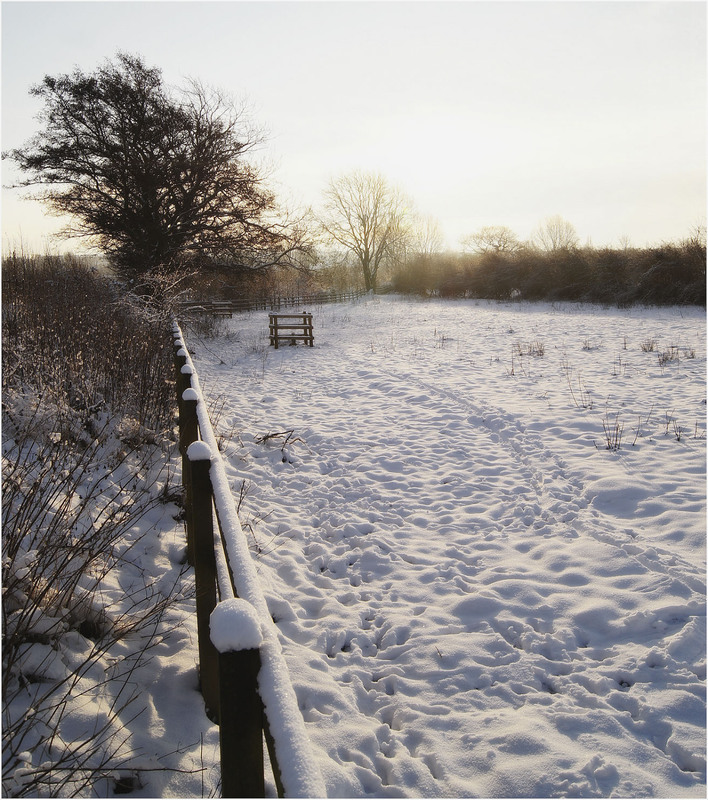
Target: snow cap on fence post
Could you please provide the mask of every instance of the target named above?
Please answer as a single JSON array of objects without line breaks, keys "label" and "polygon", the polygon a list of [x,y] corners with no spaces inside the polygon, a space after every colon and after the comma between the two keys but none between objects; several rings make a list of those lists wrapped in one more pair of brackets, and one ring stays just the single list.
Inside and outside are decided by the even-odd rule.
[{"label": "snow cap on fence post", "polygon": [[261,646],[263,639],[260,622],[256,609],[248,602],[240,598],[230,598],[217,604],[210,616],[210,638],[217,650],[222,653],[242,650],[257,649]]},{"label": "snow cap on fence post", "polygon": [[180,372],[183,374],[190,374],[188,375],[194,374],[194,370],[192,366],[189,364],[185,364],[181,367]]},{"label": "snow cap on fence post", "polygon": [[186,402],[191,401],[198,402],[199,398],[197,391],[193,388],[188,388],[183,392],[182,396],[182,400]]},{"label": "snow cap on fence post", "polygon": [[204,442],[199,440],[191,443],[187,449],[187,456],[190,462],[199,461],[210,461],[212,456],[210,447]]}]

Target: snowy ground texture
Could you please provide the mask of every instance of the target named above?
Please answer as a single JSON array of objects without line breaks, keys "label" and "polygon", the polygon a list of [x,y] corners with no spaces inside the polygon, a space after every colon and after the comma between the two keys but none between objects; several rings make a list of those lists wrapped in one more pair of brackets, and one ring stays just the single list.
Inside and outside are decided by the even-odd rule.
[{"label": "snowy ground texture", "polygon": [[246,492],[240,511],[329,796],[446,797],[696,797],[705,795],[705,312],[700,309],[604,309],[586,306],[404,301],[395,297],[369,297],[359,303],[313,308],[316,347],[267,347],[267,313],[240,314],[225,322],[224,336],[204,342],[185,334],[206,396],[213,403],[234,495]]}]

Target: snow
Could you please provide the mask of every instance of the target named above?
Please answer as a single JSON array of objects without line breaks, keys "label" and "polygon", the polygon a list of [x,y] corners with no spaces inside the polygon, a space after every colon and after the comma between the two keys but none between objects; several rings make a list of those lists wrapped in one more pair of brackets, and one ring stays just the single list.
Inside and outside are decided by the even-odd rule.
[{"label": "snow", "polygon": [[261,631],[259,618],[253,606],[239,598],[231,598],[217,604],[210,617],[210,638],[217,650],[222,653],[247,649],[256,649],[262,644],[263,638]]},{"label": "snow", "polygon": [[[194,441],[187,447],[187,456],[190,461],[209,461],[212,457],[212,450],[206,442],[202,441]],[[190,398],[183,398],[184,399],[192,399]]]},{"label": "snow", "polygon": [[[19,686],[10,674],[3,712],[3,737],[16,728],[20,733],[3,752],[3,796],[110,796],[115,776],[136,776],[136,796],[201,796],[202,787],[217,786],[218,731],[208,722],[198,688],[193,577],[184,567],[184,530],[174,501],[174,468],[165,466],[165,455],[160,446],[148,446],[138,455],[125,455],[117,421],[112,421],[99,442],[90,446],[93,457],[85,454],[83,474],[77,469],[74,496],[59,501],[80,506],[83,498],[93,498],[86,508],[91,519],[77,518],[76,537],[92,526],[97,530],[109,516],[111,525],[121,526],[122,533],[92,565],[93,569],[74,576],[73,596],[61,604],[35,605],[19,605],[18,610],[32,616],[22,624],[31,634],[15,660],[21,671]],[[7,393],[3,399],[19,416],[32,401]],[[42,555],[32,548],[17,557],[18,574]],[[135,513],[123,518],[123,508],[142,490],[146,500]],[[53,425],[54,411],[50,405],[35,412],[39,430],[46,428],[42,418]],[[23,600],[18,592],[8,607],[8,628],[15,624],[14,607]],[[11,439],[3,438],[3,469],[13,452]],[[79,624],[82,620],[100,627],[106,639]],[[149,614],[147,626],[134,629],[133,621]],[[52,523],[51,510],[44,512],[45,528]],[[38,468],[47,469],[37,457]]]},{"label": "snow", "polygon": [[187,388],[182,394],[182,401],[199,401],[199,394],[192,388]]},{"label": "snow", "polygon": [[[705,797],[705,532],[706,385],[705,311],[697,308],[615,309],[566,304],[501,304],[472,301],[415,301],[371,296],[359,302],[321,307],[314,312],[315,347],[268,347],[268,312],[238,314],[223,323],[223,335],[207,342],[174,326],[175,338],[187,357],[205,445],[211,453],[210,476],[239,601],[225,590],[214,614],[217,647],[249,642],[246,632],[262,635],[259,686],[281,755],[288,796],[373,797]],[[101,578],[100,591],[86,597],[86,619],[100,614],[99,600],[109,605],[105,626],[122,623],[153,599],[173,597],[151,630],[118,635],[104,654],[65,617],[37,614],[26,619],[36,637],[21,654],[29,688],[7,708],[7,720],[28,712],[19,700],[38,701],[55,681],[77,681],[77,693],[55,723],[49,694],[47,748],[21,743],[2,779],[6,795],[29,791],[39,769],[93,740],[106,719],[117,766],[83,795],[112,795],[111,775],[136,777],[133,797],[191,797],[219,795],[219,739],[198,691],[196,622],[192,572],[185,567],[185,531],[172,495],[180,465],[176,444],[164,443],[171,469],[153,474],[166,455],[158,448],[139,470],[132,461],[100,470],[101,493],[113,498],[126,485],[150,485],[154,501],[113,546],[114,568]],[[35,551],[28,547],[17,557],[18,572],[31,567]],[[78,493],[100,478],[87,473]],[[222,584],[229,573],[222,558],[218,563]],[[209,408],[217,430],[204,427]],[[5,624],[17,624],[12,607]]]},{"label": "snow", "polygon": [[[316,347],[268,348],[268,314],[247,312],[224,322],[225,335],[204,345],[195,337],[185,337],[207,399],[223,403],[218,425],[225,462],[222,466],[232,496],[249,487],[240,509],[255,565],[328,796],[705,796],[705,312],[701,309],[610,309],[566,304],[538,305],[370,297],[356,304],[325,306],[315,312]],[[680,358],[662,363],[659,355],[673,346]],[[641,349],[649,338],[658,341],[658,352]]]}]

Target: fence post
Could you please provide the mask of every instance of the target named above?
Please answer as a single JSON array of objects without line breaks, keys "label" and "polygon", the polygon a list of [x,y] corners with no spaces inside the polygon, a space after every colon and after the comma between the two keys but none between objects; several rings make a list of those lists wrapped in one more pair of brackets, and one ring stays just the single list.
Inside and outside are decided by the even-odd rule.
[{"label": "fence post", "polygon": [[312,313],[303,312],[303,320],[305,324],[304,328],[304,332],[308,338],[306,341],[310,347],[314,346],[313,328],[312,321]]},{"label": "fence post", "polygon": [[191,377],[194,371],[191,365],[185,363],[179,370],[177,381],[177,389],[180,402],[184,392],[191,387]]},{"label": "fence post", "polygon": [[174,344],[175,350],[174,360],[176,377],[175,375],[178,407],[180,414],[182,409],[181,403],[182,403],[183,382],[184,382],[183,374],[181,371],[182,367],[186,365],[187,357],[187,352],[184,348],[180,340],[175,340]]},{"label": "fence post", "polygon": [[179,439],[179,448],[182,455],[182,467],[183,483],[185,490],[185,516],[187,531],[187,562],[194,567],[194,514],[193,501],[192,470],[187,453],[189,446],[198,439],[198,423],[197,412],[198,396],[195,390],[190,387],[181,396]]},{"label": "fence post", "polygon": [[263,738],[263,705],[258,692],[257,679],[260,668],[260,651],[256,649],[243,649],[219,654],[220,708],[219,712],[221,765],[222,797],[228,798],[245,797],[265,797]]},{"label": "fence post", "polygon": [[211,450],[204,442],[198,441],[189,446],[187,454],[191,471],[193,528],[193,550],[195,574],[199,656],[199,671],[201,692],[205,703],[207,716],[213,721],[217,721],[219,712],[219,693],[218,654],[211,640],[209,622],[210,616],[216,605],[216,585],[217,575],[214,545],[213,510],[212,487],[209,473],[211,461]]}]

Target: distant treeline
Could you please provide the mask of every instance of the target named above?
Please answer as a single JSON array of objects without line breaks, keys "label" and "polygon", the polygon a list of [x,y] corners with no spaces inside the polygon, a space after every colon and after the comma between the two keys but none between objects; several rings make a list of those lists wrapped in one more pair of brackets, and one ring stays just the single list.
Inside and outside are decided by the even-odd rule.
[{"label": "distant treeline", "polygon": [[697,237],[678,243],[669,243],[642,249],[633,248],[619,249],[571,248],[549,252],[525,247],[515,252],[488,252],[470,255],[430,255],[416,257],[394,273],[391,286],[394,291],[452,298],[466,297],[505,300],[559,300],[627,306],[637,304],[662,305],[706,305],[706,247],[704,239]]}]

